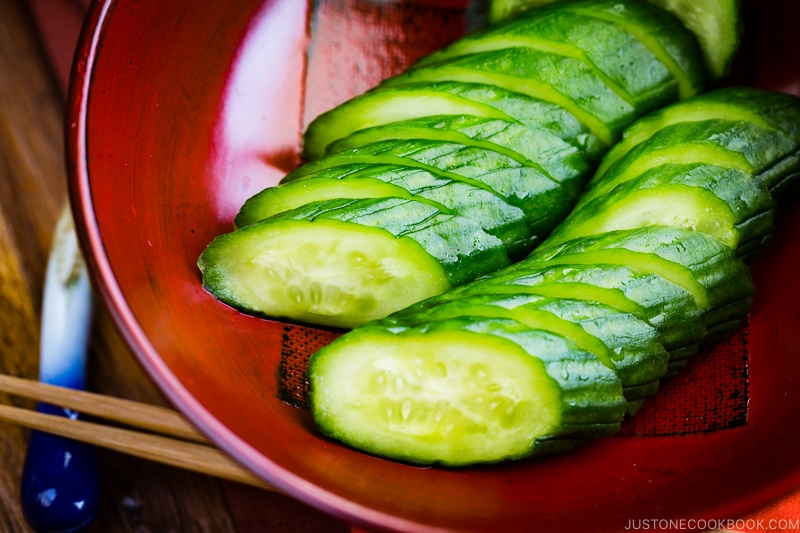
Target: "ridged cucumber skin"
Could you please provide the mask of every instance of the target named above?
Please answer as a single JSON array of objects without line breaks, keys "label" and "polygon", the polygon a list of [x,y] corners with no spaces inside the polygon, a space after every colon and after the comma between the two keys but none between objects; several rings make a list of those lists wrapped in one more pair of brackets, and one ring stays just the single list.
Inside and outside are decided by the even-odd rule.
[{"label": "ridged cucumber skin", "polygon": [[623,128],[632,122],[637,114],[635,109],[600,80],[585,63],[571,58],[528,48],[516,47],[487,52],[481,52],[451,59],[428,67],[413,68],[382,82],[380,87],[390,87],[417,82],[458,81],[486,83],[496,85],[555,103],[565,108],[585,123],[600,140],[609,146],[617,140]]},{"label": "ridged cucumber skin", "polygon": [[[560,106],[516,92],[488,84],[447,81],[412,83],[390,88],[378,87],[347,101],[315,118],[306,129],[303,136],[303,158],[308,161],[314,161],[324,156],[330,144],[364,129],[426,118],[472,116],[482,118],[508,120],[518,123],[545,137],[556,137],[585,153],[595,164],[607,148],[573,115]],[[427,106],[414,105],[415,102],[424,102],[437,99],[442,104]]]},{"label": "ridged cucumber skin", "polygon": [[797,144],[778,132],[765,130],[754,123],[742,121],[709,120],[705,121],[676,123],[663,128],[614,163],[604,175],[593,178],[589,185],[590,189],[584,198],[584,202],[606,192],[616,184],[636,176],[647,169],[669,162],[676,163],[706,163],[733,168],[754,175],[797,150]]},{"label": "ridged cucumber skin", "polygon": [[575,179],[586,174],[591,168],[584,151],[565,141],[560,137],[527,127],[514,121],[492,118],[459,115],[427,117],[362,129],[332,143],[328,147],[327,155],[348,151],[380,141],[415,139],[419,140],[446,141],[486,148],[506,154],[522,164],[541,168],[559,182]]},{"label": "ridged cucumber skin", "polygon": [[[380,456],[421,465],[437,464],[459,466],[476,462],[489,463],[565,451],[588,439],[611,435],[618,431],[626,406],[619,379],[593,355],[582,350],[565,338],[548,332],[530,329],[510,319],[479,318],[422,324],[411,328],[364,326],[334,341],[315,354],[309,365],[309,399],[312,413],[321,431],[331,437]],[[353,380],[347,355],[355,353],[381,353],[402,358],[394,348],[399,343],[401,347],[421,338],[427,344],[440,338],[487,347],[485,360],[481,362],[487,369],[497,367],[498,363],[490,355],[500,352],[534,365],[546,385],[540,385],[555,392],[556,405],[537,406],[550,414],[551,422],[537,434],[529,435],[524,446],[510,452],[506,450],[483,452],[477,459],[470,454],[469,435],[461,434],[451,440],[456,452],[435,450],[422,436],[425,452],[414,450],[414,432],[394,433],[392,421],[365,424],[373,435],[356,435],[350,427],[338,427],[338,415],[344,407],[336,404],[337,397],[328,390],[344,387],[358,391],[362,383]],[[414,392],[414,398],[422,401],[436,393],[423,391]],[[404,364],[381,361],[381,368],[402,368]],[[404,387],[415,379],[410,374],[391,375],[403,379]],[[519,379],[519,374],[502,376],[508,383]],[[342,376],[338,383],[330,384],[330,376]],[[409,407],[405,416],[410,421],[413,407]],[[471,426],[466,424],[458,430],[469,431]],[[332,364],[339,365],[337,370],[330,369]],[[526,383],[520,383],[518,389],[524,389]],[[488,419],[477,424],[494,422]]]},{"label": "ridged cucumber skin", "polygon": [[340,199],[317,202],[279,214],[257,224],[267,224],[288,220],[336,220],[356,225],[384,229],[397,238],[404,237],[412,239],[441,264],[451,285],[458,285],[481,275],[509,265],[510,261],[500,240],[484,232],[477,224],[465,218],[441,213],[437,208],[411,199],[390,197],[370,199]]},{"label": "ridged cucumber skin", "polygon": [[[528,257],[525,262],[538,262],[574,264],[583,260],[583,256],[592,255],[588,262],[611,262],[611,255],[622,250],[625,260],[637,260],[641,266],[651,260],[663,261],[678,266],[690,275],[677,274],[688,283],[683,286],[692,292],[699,307],[707,311],[717,309],[742,298],[750,297],[754,291],[749,269],[735,254],[733,250],[711,237],[694,231],[664,226],[652,226],[636,229],[615,231],[596,236],[580,237],[552,247],[545,244]],[[627,255],[626,251],[636,255]]]},{"label": "ridged cucumber skin", "polygon": [[[744,87],[732,87],[717,90],[697,96],[687,101],[674,103],[645,117],[624,132],[622,140],[608,152],[591,181],[591,186],[609,179],[605,176],[616,167],[624,166],[623,159],[630,161],[637,156],[631,153],[643,145],[649,145],[649,150],[691,140],[692,136],[707,144],[712,143],[738,154],[750,165],[752,175],[766,186],[780,203],[790,203],[794,197],[786,192],[796,187],[800,146],[800,128],[797,118],[800,114],[800,103],[793,95]],[[673,135],[671,141],[669,132],[684,132],[680,135]],[[709,128],[704,135],[701,128]],[[645,152],[643,147],[638,153]]]},{"label": "ridged cucumber skin", "polygon": [[655,327],[665,348],[672,354],[676,350],[696,343],[705,337],[704,311],[699,308],[691,294],[685,289],[656,274],[637,270],[627,265],[611,264],[543,265],[527,265],[522,262],[399,311],[394,316],[407,316],[438,302],[459,300],[473,295],[493,295],[508,296],[518,294],[532,294],[595,301],[635,315]]},{"label": "ridged cucumber skin", "polygon": [[[673,15],[698,39],[709,75],[714,80],[720,80],[727,75],[739,45],[741,27],[741,2],[737,0],[647,0],[651,4]],[[490,0],[489,5],[489,23],[497,24],[517,17],[524,18],[527,12],[536,10],[537,16],[541,11],[552,8],[544,7],[555,0]]]},{"label": "ridged cucumber skin", "polygon": [[[764,184],[749,174],[735,169],[702,163],[686,164],[668,163],[646,171],[635,178],[621,183],[605,194],[597,196],[580,207],[576,207],[548,238],[548,246],[576,237],[619,229],[632,229],[640,225],[683,225],[684,228],[709,234],[734,249],[744,246],[747,253],[751,253],[756,243],[761,243],[772,233],[775,201]],[[630,206],[632,212],[640,215],[624,220],[619,219],[624,206]],[[687,206],[695,204],[697,209],[691,212]],[[680,210],[673,206],[682,204],[684,208]],[[646,203],[642,199],[653,199]]]},{"label": "ridged cucumber skin", "polygon": [[521,209],[510,204],[493,192],[479,187],[468,181],[458,180],[436,176],[426,170],[417,168],[374,164],[364,165],[348,165],[340,172],[341,178],[334,177],[338,174],[327,169],[319,173],[263,190],[247,200],[240,210],[235,220],[238,226],[246,225],[288,210],[319,201],[348,198],[352,199],[388,197],[392,196],[411,199],[432,205],[444,213],[463,217],[476,223],[487,233],[501,240],[510,258],[518,260],[525,256],[539,241],[531,233],[526,215]]},{"label": "ridged cucumber skin", "polygon": [[372,324],[383,326],[394,325],[409,326],[461,317],[484,317],[509,318],[536,329],[542,329],[566,336],[585,350],[595,354],[607,367],[614,369],[621,381],[627,400],[633,400],[627,393],[627,389],[658,381],[666,371],[666,365],[669,355],[663,347],[657,330],[648,323],[634,315],[600,303],[577,299],[547,297],[534,294],[520,294],[505,296],[493,294],[480,294],[429,306],[424,309],[413,313],[397,313]]},{"label": "ridged cucumber skin", "polygon": [[[558,7],[538,10],[535,16],[522,17],[499,26],[492,26],[473,33],[445,48],[423,58],[415,64],[413,68],[435,64],[455,57],[514,46],[548,50],[583,61],[602,79],[640,112],[645,113],[678,99],[677,83],[667,68],[655,55],[630,33],[617,24]],[[619,50],[625,50],[626,54],[620,54]]]},{"label": "ridged cucumber skin", "polygon": [[524,166],[500,153],[456,143],[410,140],[394,142],[380,142],[330,156],[304,166],[287,176],[284,183],[315,175],[321,171],[329,172],[334,167],[343,166],[347,168],[359,164],[403,166],[425,170],[443,179],[462,181],[494,193],[510,205],[523,211],[528,221],[531,238],[539,243],[564,218],[572,207],[581,190],[580,180],[569,180],[559,182],[536,167]]}]

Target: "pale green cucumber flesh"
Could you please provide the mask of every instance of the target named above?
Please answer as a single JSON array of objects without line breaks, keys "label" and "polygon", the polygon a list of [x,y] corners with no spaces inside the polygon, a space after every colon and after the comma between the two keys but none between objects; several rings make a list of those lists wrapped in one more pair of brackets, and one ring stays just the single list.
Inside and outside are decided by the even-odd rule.
[{"label": "pale green cucumber flesh", "polygon": [[557,244],[577,237],[600,234],[612,231],[640,228],[653,225],[675,227],[704,233],[733,248],[737,247],[740,237],[733,214],[728,204],[708,191],[700,188],[682,185],[674,185],[667,187],[635,190],[626,195],[621,195],[609,208],[602,210],[593,210],[592,216],[587,216],[574,224],[565,223],[565,230],[559,231],[548,239],[548,244]]},{"label": "pale green cucumber flesh", "polygon": [[310,123],[304,134],[302,155],[306,160],[313,161],[322,157],[330,143],[351,133],[368,127],[426,116],[450,114],[509,119],[511,118],[493,107],[475,102],[446,92],[420,90],[413,92],[398,90],[374,92],[353,99],[319,116]]},{"label": "pale green cucumber flesh", "polygon": [[652,3],[674,14],[690,30],[696,35],[705,57],[706,63],[714,79],[722,79],[727,73],[738,48],[740,36],[740,0],[647,0]]},{"label": "pale green cucumber flesh", "polygon": [[440,263],[411,238],[396,238],[384,229],[366,227],[333,220],[283,221],[272,223],[258,223],[218,237],[208,246],[199,259],[204,285],[215,297],[236,308],[252,313],[335,327],[349,328],[368,320],[381,317],[419,300],[443,292],[451,287]]},{"label": "pale green cucumber flesh", "polygon": [[773,126],[753,110],[737,103],[705,99],[702,96],[668,106],[639,120],[626,129],[621,140],[606,153],[595,174],[599,180],[615,162],[634,148],[649,139],[656,133],[673,124],[689,122],[698,122],[714,120],[723,120],[735,122],[744,121],[752,123],[768,131],[775,130]]},{"label": "pale green cucumber flesh", "polygon": [[[411,197],[410,193],[398,186],[375,179],[348,180],[329,177],[319,177],[314,179],[305,178],[265,189],[247,199],[234,219],[235,228],[242,227],[270,217],[277,214],[297,208],[312,202],[341,198],[357,199],[362,198],[401,197]],[[436,206],[445,211],[441,206]]]},{"label": "pale green cucumber flesh", "polygon": [[685,164],[702,163],[729,168],[752,175],[753,168],[744,155],[711,143],[705,144],[699,142],[690,144],[676,144],[659,149],[645,150],[645,146],[640,146],[642,153],[637,153],[638,149],[630,152],[628,156],[618,161],[616,166],[612,167],[601,179],[591,179],[589,189],[579,203],[584,204],[593,199],[607,193],[617,185],[633,179],[656,167],[669,164]]},{"label": "pale green cucumber flesh", "polygon": [[309,369],[311,409],[317,424],[325,434],[370,453],[412,463],[455,465],[498,461],[522,457],[531,453],[537,438],[551,434],[560,424],[560,390],[546,373],[542,362],[512,343],[501,339],[463,332],[419,333],[394,334],[385,330],[366,328],[350,333],[346,342],[334,342],[313,356]]}]

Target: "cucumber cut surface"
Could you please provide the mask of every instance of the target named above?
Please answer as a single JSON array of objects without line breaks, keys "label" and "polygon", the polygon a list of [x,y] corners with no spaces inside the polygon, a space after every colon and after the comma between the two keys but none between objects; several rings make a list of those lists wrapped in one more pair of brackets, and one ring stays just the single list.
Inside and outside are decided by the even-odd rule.
[{"label": "cucumber cut surface", "polygon": [[199,261],[204,285],[218,298],[236,308],[276,317],[286,317],[296,321],[318,323],[335,327],[352,327],[364,317],[379,318],[419,299],[445,291],[451,286],[441,264],[412,239],[397,238],[385,230],[328,220],[324,221],[287,221],[271,224],[255,224],[216,238],[204,252]]},{"label": "cucumber cut surface", "polygon": [[[327,435],[378,455],[417,464],[459,465],[497,462],[553,450],[552,440],[584,438],[606,435],[616,430],[626,407],[617,378],[594,357],[558,336],[525,328],[514,322],[488,319],[473,321],[458,320],[406,328],[361,327],[317,352],[310,362],[310,404],[319,428]],[[584,384],[588,377],[594,378],[594,388]]]},{"label": "cucumber cut surface", "polygon": [[410,119],[434,115],[471,115],[481,117],[511,119],[508,115],[494,107],[470,100],[448,92],[422,89],[411,92],[402,90],[373,92],[355,98],[315,118],[304,133],[302,157],[307,160],[317,160],[325,154],[327,146],[336,139],[342,138],[356,131],[373,126]]},{"label": "cucumber cut surface", "polygon": [[647,0],[651,3],[672,13],[684,23],[697,37],[704,54],[707,65],[714,79],[721,79],[727,74],[737,51],[740,38],[741,14],[740,0]]}]

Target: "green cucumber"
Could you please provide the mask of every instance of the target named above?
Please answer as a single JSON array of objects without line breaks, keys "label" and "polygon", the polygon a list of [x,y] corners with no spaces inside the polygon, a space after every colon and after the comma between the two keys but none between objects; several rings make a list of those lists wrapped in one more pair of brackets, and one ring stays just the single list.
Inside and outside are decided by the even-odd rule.
[{"label": "green cucumber", "polygon": [[633,314],[624,312],[610,306],[587,300],[547,297],[534,294],[517,294],[506,296],[491,294],[480,294],[429,306],[425,309],[415,313],[396,314],[373,323],[380,326],[391,325],[412,326],[424,323],[451,319],[457,317],[481,317],[510,318],[532,328],[546,330],[568,338],[581,348],[595,355],[602,363],[617,372],[625,392],[629,387],[636,387],[636,397],[625,394],[627,400],[638,399],[645,389],[643,385],[650,383],[657,389],[658,381],[665,372],[669,355],[663,347],[656,329]]},{"label": "green cucumber", "polygon": [[391,124],[400,125],[404,122],[427,118],[468,117],[503,120],[521,124],[543,136],[560,139],[596,159],[605,149],[596,138],[591,135],[585,126],[565,109],[550,103],[492,85],[473,83],[451,82],[435,83],[415,83],[393,88],[377,88],[356,97],[316,117],[307,127],[303,137],[303,157],[309,161],[320,159],[328,150],[331,144],[361,130]]},{"label": "green cucumber", "polygon": [[[619,24],[558,7],[538,11],[536,17],[522,17],[501,26],[493,26],[471,34],[449,46],[422,59],[415,64],[414,68],[430,65],[455,57],[513,47],[527,47],[548,52],[578,60],[586,64],[599,79],[641,112],[655,109],[678,98],[678,83],[656,54],[645,46],[632,34]],[[619,54],[619,50],[627,50],[626,54]]]},{"label": "green cucumber", "polygon": [[495,462],[567,450],[586,439],[610,435],[618,430],[626,406],[618,378],[594,356],[559,335],[526,327],[512,320],[483,318],[432,323],[410,328],[361,327],[320,349],[309,364],[309,400],[313,416],[322,433],[365,451],[392,459],[421,465],[438,464],[450,466]]},{"label": "green cucumber", "polygon": [[566,109],[584,123],[595,136],[609,147],[616,141],[623,128],[634,120],[635,109],[600,80],[587,65],[578,60],[528,48],[516,47],[487,52],[479,52],[426,67],[414,68],[382,82],[381,87],[389,87],[418,82],[460,81],[495,85],[553,103]]},{"label": "green cucumber", "polygon": [[582,177],[589,169],[589,163],[584,151],[549,132],[533,129],[513,121],[461,115],[428,117],[404,121],[398,124],[384,125],[362,129],[328,145],[328,154],[345,152],[381,141],[420,139],[449,142],[478,147],[501,153],[525,165],[539,167],[560,182]]},{"label": "green cucumber", "polygon": [[505,266],[509,261],[501,242],[486,233],[470,220],[442,213],[433,206],[403,198],[322,201],[288,211],[215,238],[199,258],[204,287],[218,299],[234,307],[251,313],[341,328],[350,328],[367,319],[378,318],[486,272]]},{"label": "green cucumber", "polygon": [[287,183],[341,166],[348,168],[360,164],[404,166],[424,170],[442,179],[464,182],[493,193],[510,205],[522,209],[528,221],[531,239],[538,241],[549,233],[566,215],[580,192],[579,181],[572,179],[559,182],[537,167],[522,165],[515,160],[495,151],[452,142],[411,140],[377,142],[343,153],[335,154],[304,166],[286,176],[282,183]]},{"label": "green cucumber", "polygon": [[[745,158],[754,174],[772,192],[779,183],[797,181],[793,176],[798,171],[798,153],[800,149],[800,127],[796,120],[800,104],[792,95],[741,87],[716,90],[664,108],[642,119],[624,132],[622,140],[610,150],[601,163],[592,182],[606,181],[605,175],[614,167],[619,166],[619,161],[643,144],[652,143],[650,149],[670,142],[663,130],[684,132],[684,140],[690,135],[696,135],[708,145],[708,139],[713,135],[713,144],[737,152],[731,157]],[[659,141],[651,142],[652,137],[658,133],[662,137]],[[676,145],[683,141],[677,136],[670,141]],[[776,199],[784,199],[787,195],[775,192]],[[704,134],[698,130],[705,127],[710,129]],[[790,189],[790,185],[786,183],[781,189]],[[688,136],[690,128],[698,128]],[[734,162],[732,166],[746,164]]]},{"label": "green cucumber", "polygon": [[[740,39],[741,9],[739,0],[648,0],[648,2],[673,14],[690,30],[696,35],[704,54],[706,64],[713,78],[719,80],[727,74],[737,51]],[[489,20],[494,23],[515,17],[527,11],[552,2],[555,0],[491,0],[489,7]]]},{"label": "green cucumber", "polygon": [[741,298],[749,297],[754,290],[748,269],[730,248],[703,233],[668,226],[650,226],[631,230],[620,230],[594,236],[581,237],[550,247],[546,243],[526,259],[525,263],[542,263],[567,265],[600,263],[625,264],[644,271],[656,273],[689,291],[700,308],[706,310],[717,309]]},{"label": "green cucumber", "polygon": [[[765,185],[747,173],[734,169],[699,163],[695,164],[667,164],[647,170],[636,178],[621,183],[607,193],[594,198],[572,212],[547,240],[550,245],[581,236],[653,225],[680,227],[708,234],[734,250],[753,241],[760,243],[771,233],[774,216],[774,200]],[[675,209],[678,204],[682,209]]]},{"label": "green cucumber", "polygon": [[658,331],[665,348],[671,352],[700,341],[706,334],[704,314],[688,291],[656,274],[637,270],[627,265],[596,264],[554,265],[529,266],[522,262],[399,311],[393,316],[402,317],[423,311],[432,305],[478,295],[512,296],[516,294],[531,294],[568,299],[582,299],[603,304],[636,316],[653,325]]},{"label": "green cucumber", "polygon": [[[312,412],[324,433],[369,453],[419,464],[459,465],[501,461],[546,451],[500,427],[506,418],[465,406],[483,405],[473,394],[488,382],[471,382],[464,386],[463,370],[445,380],[453,368],[463,368],[459,353],[475,362],[474,347],[490,361],[500,361],[496,374],[481,373],[496,391],[497,375],[527,375],[523,366],[511,368],[508,356],[536,358],[547,352],[547,361],[573,361],[577,350],[592,357],[595,371],[606,369],[619,379],[624,415],[633,416],[662,380],[673,377],[703,348],[721,339],[747,319],[754,287],[741,251],[759,246],[769,235],[776,191],[796,187],[797,153],[790,117],[800,125],[800,107],[789,106],[751,122],[743,110],[735,120],[706,117],[718,111],[699,112],[686,102],[687,116],[702,120],[681,120],[677,111],[668,112],[675,119],[653,131],[607,168],[567,220],[538,248],[525,259],[355,329],[311,357],[310,388],[325,387],[324,413],[314,404]],[[579,433],[552,432],[555,450],[563,451],[614,426],[607,379],[583,375],[578,379],[596,381],[603,393],[581,396],[574,405],[541,402],[557,415],[543,418],[549,429],[535,428],[534,439],[560,425],[556,417],[578,414],[569,408],[581,406]],[[444,441],[434,405],[448,406],[447,397],[461,405],[444,426],[452,440],[464,445],[464,458],[454,462],[451,448],[439,445]],[[488,440],[475,439],[476,432],[497,432],[499,452],[487,456]],[[536,381],[539,394],[552,393],[552,382]],[[679,147],[702,146],[681,160]],[[336,374],[338,393],[328,388],[330,375]],[[404,388],[402,396],[391,384],[398,376]],[[495,343],[495,338],[513,341],[506,350]],[[407,379],[414,381],[414,394],[404,392]],[[587,400],[603,411],[582,410]],[[729,99],[725,107],[729,110],[743,104]],[[380,380],[375,376],[384,369],[392,371]],[[562,368],[562,378],[576,376]],[[357,373],[355,388],[347,379]],[[411,398],[434,398],[416,404]],[[341,392],[343,404],[331,397]]]},{"label": "green cucumber", "polygon": [[461,216],[475,222],[487,233],[500,239],[510,258],[520,259],[532,249],[536,241],[531,234],[525,213],[492,192],[463,181],[438,177],[423,169],[390,165],[369,165],[355,170],[348,168],[343,170],[340,180],[327,169],[319,172],[325,176],[312,175],[263,190],[246,201],[235,220],[238,226],[243,226],[310,203],[337,198],[377,198],[390,196],[413,199],[434,206],[444,213]]}]

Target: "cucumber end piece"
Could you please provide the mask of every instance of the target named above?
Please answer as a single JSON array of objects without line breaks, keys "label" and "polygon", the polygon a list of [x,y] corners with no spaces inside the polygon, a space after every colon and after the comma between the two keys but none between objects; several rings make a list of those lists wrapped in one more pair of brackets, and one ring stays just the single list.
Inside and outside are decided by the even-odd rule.
[{"label": "cucumber end piece", "polygon": [[552,434],[560,423],[560,390],[547,374],[542,362],[514,344],[495,337],[459,332],[422,332],[410,330],[395,334],[388,329],[365,327],[356,330],[325,347],[312,357],[309,368],[311,411],[320,430],[327,435],[371,454],[414,464],[440,464],[448,466],[497,462],[524,457],[532,453],[537,439]]},{"label": "cucumber end piece", "polygon": [[449,289],[450,284],[441,265],[410,238],[397,238],[384,230],[334,220],[290,221],[260,222],[216,238],[204,251],[198,262],[206,289],[218,299],[244,312],[337,328],[351,328],[366,321],[382,317],[402,307]]}]

